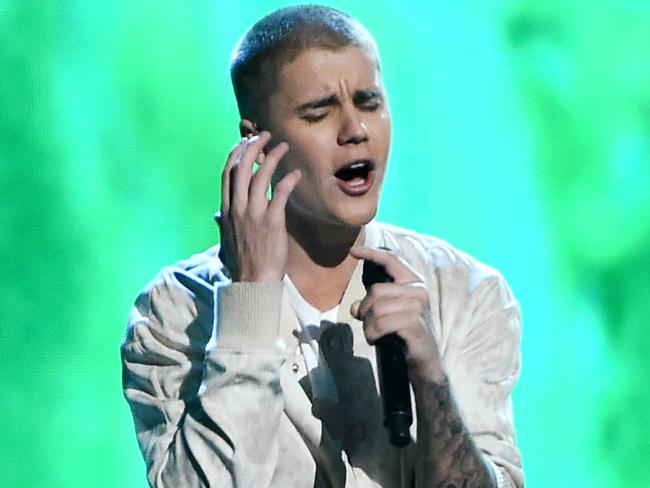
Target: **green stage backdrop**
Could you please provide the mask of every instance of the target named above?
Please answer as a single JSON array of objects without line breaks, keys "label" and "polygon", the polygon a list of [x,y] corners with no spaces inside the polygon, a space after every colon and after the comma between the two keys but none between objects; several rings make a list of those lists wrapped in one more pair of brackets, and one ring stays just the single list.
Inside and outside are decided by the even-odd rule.
[{"label": "green stage backdrop", "polygon": [[[377,37],[394,120],[394,143],[379,218],[441,237],[502,271],[524,307],[523,372],[514,396],[517,430],[529,487],[641,487],[650,477],[650,455],[648,322],[650,299],[650,4],[644,0],[581,0],[370,2],[330,2],[360,18]],[[220,168],[227,151],[238,137],[236,112],[226,69],[232,47],[249,24],[285,2],[146,0],[0,0],[0,304],[0,487],[144,487],[146,483],[128,408],[122,397],[118,350],[131,301],[159,268],[219,241],[211,215],[217,208]]]}]

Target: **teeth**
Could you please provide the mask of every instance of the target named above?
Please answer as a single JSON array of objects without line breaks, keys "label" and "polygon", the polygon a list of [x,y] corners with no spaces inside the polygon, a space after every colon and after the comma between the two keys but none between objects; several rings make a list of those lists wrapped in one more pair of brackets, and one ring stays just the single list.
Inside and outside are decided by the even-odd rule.
[{"label": "teeth", "polygon": [[353,180],[359,179],[363,181],[367,178],[368,174],[373,168],[372,161],[361,161],[355,162],[338,170],[334,176],[345,181],[349,182]]}]

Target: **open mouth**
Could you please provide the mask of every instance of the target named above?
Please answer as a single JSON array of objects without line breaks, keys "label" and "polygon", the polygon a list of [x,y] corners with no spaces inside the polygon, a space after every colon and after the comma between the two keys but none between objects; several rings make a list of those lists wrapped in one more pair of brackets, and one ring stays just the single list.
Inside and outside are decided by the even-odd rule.
[{"label": "open mouth", "polygon": [[370,160],[357,160],[343,167],[336,172],[334,176],[336,177],[337,183],[343,192],[351,196],[357,196],[366,193],[372,185],[374,177],[374,163]]}]

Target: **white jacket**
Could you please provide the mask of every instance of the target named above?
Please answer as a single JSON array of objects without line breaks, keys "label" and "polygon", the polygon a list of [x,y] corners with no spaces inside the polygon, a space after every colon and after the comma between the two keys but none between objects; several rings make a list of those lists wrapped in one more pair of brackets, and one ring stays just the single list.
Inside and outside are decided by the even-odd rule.
[{"label": "white jacket", "polygon": [[[312,402],[309,378],[301,362],[296,318],[282,284],[229,283],[214,247],[174,266],[165,268],[137,298],[122,347],[124,392],[133,413],[138,441],[146,463],[149,482],[154,487],[305,487],[362,488],[399,486],[399,454],[390,444],[382,420],[373,348],[366,343],[360,322],[349,315],[350,303],[365,296],[359,264],[341,301],[336,324],[324,331],[319,341],[338,392],[338,403]],[[519,307],[500,274],[440,240],[376,222],[366,225],[366,246],[390,248],[423,276],[430,295],[432,329],[457,403],[472,437],[496,471],[500,486],[524,486],[520,457],[516,446],[510,396],[519,374],[520,360],[519,343],[521,330]],[[417,440],[409,446],[408,463],[412,467]]]}]

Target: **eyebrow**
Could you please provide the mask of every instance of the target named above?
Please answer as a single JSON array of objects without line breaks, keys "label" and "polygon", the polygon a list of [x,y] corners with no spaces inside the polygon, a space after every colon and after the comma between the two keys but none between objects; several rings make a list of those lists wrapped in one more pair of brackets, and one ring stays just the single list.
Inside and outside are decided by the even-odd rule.
[{"label": "eyebrow", "polygon": [[[296,112],[302,112],[306,110],[315,109],[339,105],[340,101],[337,95],[331,95],[304,103],[295,108]],[[384,99],[382,95],[379,91],[371,89],[367,89],[363,90],[358,90],[353,93],[353,103],[357,104],[359,103],[363,103],[374,98]]]},{"label": "eyebrow", "polygon": [[323,108],[324,107],[338,105],[340,101],[336,95],[332,95],[319,99],[310,101],[300,105],[296,109],[297,112],[300,112],[311,109]]}]

